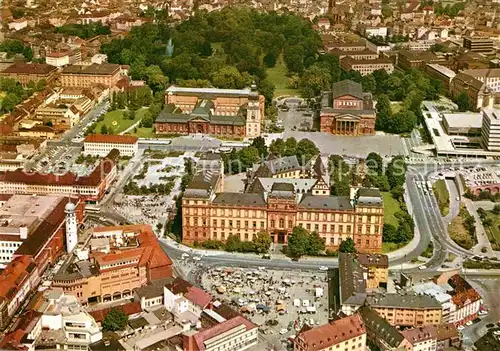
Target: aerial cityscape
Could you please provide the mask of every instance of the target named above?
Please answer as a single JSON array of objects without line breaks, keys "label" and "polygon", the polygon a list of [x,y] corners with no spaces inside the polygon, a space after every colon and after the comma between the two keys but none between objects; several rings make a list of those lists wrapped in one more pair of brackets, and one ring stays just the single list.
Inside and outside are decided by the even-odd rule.
[{"label": "aerial cityscape", "polygon": [[85,1],[2,0],[0,9],[0,350],[171,351],[453,351],[500,351],[500,32],[499,1],[460,0],[196,1]]}]

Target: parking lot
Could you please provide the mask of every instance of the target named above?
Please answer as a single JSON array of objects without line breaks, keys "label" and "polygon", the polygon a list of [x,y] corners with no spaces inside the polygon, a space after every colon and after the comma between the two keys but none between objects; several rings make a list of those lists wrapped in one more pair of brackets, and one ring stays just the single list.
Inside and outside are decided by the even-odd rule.
[{"label": "parking lot", "polygon": [[44,173],[50,173],[63,174],[71,171],[79,175],[84,175],[88,173],[90,169],[94,169],[90,165],[80,164],[76,164],[75,161],[81,153],[82,151],[81,147],[56,146],[48,148],[44,154],[29,170]]},{"label": "parking lot", "polygon": [[278,105],[278,113],[276,125],[280,128],[284,128],[285,131],[309,131],[313,128],[314,116],[314,112],[309,108],[305,102],[298,98],[287,98]]},{"label": "parking lot", "polygon": [[267,335],[277,335],[283,343],[287,343],[287,338],[295,336],[305,322],[310,325],[321,325],[328,322],[327,276],[325,272],[310,272],[267,270],[262,267],[258,269],[228,268],[217,267],[207,270],[201,279],[202,287],[212,293],[218,300],[222,300],[238,310],[259,326],[260,331]]}]

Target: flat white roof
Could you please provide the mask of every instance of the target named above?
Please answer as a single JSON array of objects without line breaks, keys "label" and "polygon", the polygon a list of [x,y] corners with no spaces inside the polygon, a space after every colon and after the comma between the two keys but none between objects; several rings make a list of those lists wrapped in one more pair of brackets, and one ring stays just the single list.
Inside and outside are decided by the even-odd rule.
[{"label": "flat white roof", "polygon": [[495,108],[486,108],[482,111],[489,117],[490,123],[490,124],[499,125],[500,125],[500,110]]},{"label": "flat white roof", "polygon": [[448,114],[443,114],[443,116],[450,128],[482,128],[482,120],[483,118],[481,113],[450,113]]},{"label": "flat white roof", "polygon": [[[453,141],[466,141],[463,137],[447,135],[443,128],[440,113],[436,108],[434,102],[430,101],[424,101],[423,103],[428,110],[421,110],[424,117],[424,121],[435,146],[438,155],[476,156],[496,156],[500,155],[500,152],[489,151],[482,149],[456,149],[454,146]],[[500,110],[497,110],[498,115],[496,116],[500,117]]]}]

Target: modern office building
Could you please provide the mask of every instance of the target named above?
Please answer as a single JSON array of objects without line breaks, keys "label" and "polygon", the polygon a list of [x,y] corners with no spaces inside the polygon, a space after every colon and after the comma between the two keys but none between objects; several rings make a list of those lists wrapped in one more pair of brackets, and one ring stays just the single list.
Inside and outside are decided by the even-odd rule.
[{"label": "modern office building", "polygon": [[483,52],[487,53],[492,52],[494,51],[493,44],[493,40],[488,38],[476,37],[464,37],[463,40],[463,46],[464,48],[474,52]]},{"label": "modern office building", "polygon": [[488,108],[483,110],[482,129],[481,134],[482,144],[484,148],[490,151],[500,151],[500,110],[495,108]]},{"label": "modern office building", "polygon": [[88,202],[97,202],[101,200],[115,178],[117,171],[116,167],[119,155],[119,150],[113,149],[109,153],[88,175],[79,175],[72,172],[68,172],[62,175],[52,173],[44,174],[36,172],[27,172],[23,170],[9,170],[0,172],[0,194],[24,194],[53,195],[78,197]]}]

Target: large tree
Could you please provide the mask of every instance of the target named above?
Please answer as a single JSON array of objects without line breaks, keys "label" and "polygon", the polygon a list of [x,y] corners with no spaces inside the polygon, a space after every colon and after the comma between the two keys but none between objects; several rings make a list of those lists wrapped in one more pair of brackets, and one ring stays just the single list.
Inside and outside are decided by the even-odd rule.
[{"label": "large tree", "polygon": [[376,122],[375,126],[377,130],[385,130],[388,124],[388,122],[391,117],[392,112],[391,108],[391,104],[388,96],[384,94],[378,96],[376,107]]},{"label": "large tree", "polygon": [[357,251],[355,247],[355,244],[352,238],[351,239],[350,237],[345,240],[342,241],[339,247],[339,252],[346,253],[356,253]]},{"label": "large tree", "polygon": [[288,254],[292,257],[300,257],[308,253],[309,239],[309,234],[307,230],[301,227],[294,227],[291,235],[288,236]]},{"label": "large tree", "polygon": [[112,308],[108,314],[105,317],[102,323],[102,327],[103,331],[117,331],[124,330],[128,322],[128,318],[126,314],[121,310],[116,308]]},{"label": "large tree", "polygon": [[256,252],[259,253],[267,253],[269,249],[272,242],[272,240],[268,232],[264,231],[259,231],[253,238],[253,244]]},{"label": "large tree", "polygon": [[455,99],[455,103],[456,103],[460,112],[470,111],[474,109],[470,101],[468,94],[465,92],[461,92]]},{"label": "large tree", "polygon": [[383,173],[383,159],[380,155],[380,154],[374,152],[370,152],[372,153],[369,153],[365,161],[365,163],[370,172],[374,175],[382,175]]},{"label": "large tree", "polygon": [[312,98],[320,95],[322,91],[326,90],[330,88],[332,83],[330,73],[327,68],[320,67],[315,64],[304,71],[302,76],[299,81],[299,88],[301,92],[303,97],[308,98]]}]

